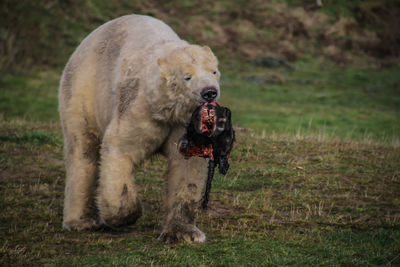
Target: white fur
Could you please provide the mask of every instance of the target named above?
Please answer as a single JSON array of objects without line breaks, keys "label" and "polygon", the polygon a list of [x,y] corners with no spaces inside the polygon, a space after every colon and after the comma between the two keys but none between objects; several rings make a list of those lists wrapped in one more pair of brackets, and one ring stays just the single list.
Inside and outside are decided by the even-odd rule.
[{"label": "white fur", "polygon": [[[169,26],[158,20],[147,16],[131,15],[113,20],[101,26],[84,39],[68,61],[61,80],[59,94],[59,107],[64,136],[64,146],[66,162],[66,181],[63,226],[68,229],[84,229],[96,226],[95,220],[113,227],[134,222],[141,215],[142,209],[134,179],[137,166],[157,151],[161,151],[169,158],[169,166],[166,174],[167,190],[167,214],[163,228],[163,240],[170,241],[181,238],[190,242],[205,242],[205,235],[194,226],[194,208],[200,199],[207,171],[205,159],[199,158],[184,159],[177,151],[176,144],[184,129],[184,124],[189,118],[191,113],[201,101],[200,92],[206,87],[215,87],[219,91],[219,73],[217,69],[218,62],[209,48],[189,44],[178,37]],[[189,75],[190,81],[183,80]]]}]

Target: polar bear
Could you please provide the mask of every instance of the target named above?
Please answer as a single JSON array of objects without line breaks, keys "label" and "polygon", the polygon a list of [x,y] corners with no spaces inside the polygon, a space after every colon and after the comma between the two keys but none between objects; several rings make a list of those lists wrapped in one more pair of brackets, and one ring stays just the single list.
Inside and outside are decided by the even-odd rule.
[{"label": "polar bear", "polygon": [[169,160],[168,168],[164,176],[167,184],[166,211],[160,239],[167,242],[182,240],[192,243],[205,241],[205,234],[195,226],[195,216],[207,174],[207,160],[203,158],[184,159],[178,152],[177,143],[193,110],[202,103],[218,99],[220,95],[218,61],[208,46],[191,45],[180,39],[172,29],[161,21],[151,17],[138,15],[128,15],[113,20],[99,27],[86,37],[71,56],[63,72],[59,89],[59,109],[64,138],[64,151],[66,166],[66,179],[63,224],[64,229],[90,229],[103,225],[115,227],[133,223],[142,215],[142,207],[135,182],[135,173],[138,166],[146,159],[156,153],[163,153]]}]

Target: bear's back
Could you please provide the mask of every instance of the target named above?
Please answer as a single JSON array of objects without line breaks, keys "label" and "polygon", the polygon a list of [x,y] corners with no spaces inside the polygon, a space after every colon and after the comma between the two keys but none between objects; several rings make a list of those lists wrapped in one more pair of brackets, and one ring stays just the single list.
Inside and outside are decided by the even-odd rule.
[{"label": "bear's back", "polygon": [[120,17],[110,21],[100,26],[87,36],[76,49],[78,50],[83,46],[87,47],[88,46],[92,47],[97,45],[99,42],[104,43],[109,42],[117,36],[123,37],[127,43],[131,44],[131,48],[147,46],[150,46],[161,41],[179,41],[180,39],[174,31],[167,25],[163,22],[153,17],[141,15],[135,15],[134,14]]},{"label": "bear's back", "polygon": [[111,21],[99,27],[99,30],[106,32],[102,39],[107,40],[112,36],[108,35],[125,35],[121,38],[124,38],[129,49],[142,48],[151,46],[160,42],[171,41],[179,41],[180,39],[174,31],[167,25],[163,22],[152,17],[140,15],[127,15]]},{"label": "bear's back", "polygon": [[148,16],[138,15],[128,15],[110,21],[97,28],[82,41],[69,60],[64,70],[60,86],[59,99],[61,114],[66,107],[75,110],[84,106],[86,118],[103,131],[110,121],[114,110],[118,103],[118,84],[129,78],[124,76],[129,75],[139,77],[142,88],[147,83],[156,82],[151,79],[143,79],[153,76],[144,73],[151,73],[157,66],[157,58],[168,51],[164,48],[166,43],[181,45],[186,44],[170,27],[160,20]]}]

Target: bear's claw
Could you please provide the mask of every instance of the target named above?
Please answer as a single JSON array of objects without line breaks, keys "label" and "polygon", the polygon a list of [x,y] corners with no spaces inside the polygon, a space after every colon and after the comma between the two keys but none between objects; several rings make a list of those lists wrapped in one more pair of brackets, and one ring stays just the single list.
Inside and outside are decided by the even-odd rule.
[{"label": "bear's claw", "polygon": [[[205,234],[195,226],[194,225],[190,225],[190,230],[182,231],[163,231],[159,237],[158,240],[166,243],[177,243],[183,241],[189,243],[204,243],[206,239],[206,238]],[[187,228],[188,226],[184,227]]]},{"label": "bear's claw", "polygon": [[90,219],[81,219],[77,220],[70,220],[63,223],[63,228],[70,231],[73,230],[81,231],[84,230],[92,230],[97,229],[101,226],[100,225],[96,220]]}]

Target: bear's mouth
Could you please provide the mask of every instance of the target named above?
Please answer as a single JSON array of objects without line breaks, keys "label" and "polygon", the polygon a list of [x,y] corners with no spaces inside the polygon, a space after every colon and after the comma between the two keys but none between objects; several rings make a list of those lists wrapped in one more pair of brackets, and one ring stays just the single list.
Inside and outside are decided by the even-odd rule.
[{"label": "bear's mouth", "polygon": [[192,93],[193,95],[194,101],[195,101],[197,106],[204,105],[202,104],[206,103],[206,100],[203,99],[199,93],[194,92]]}]

